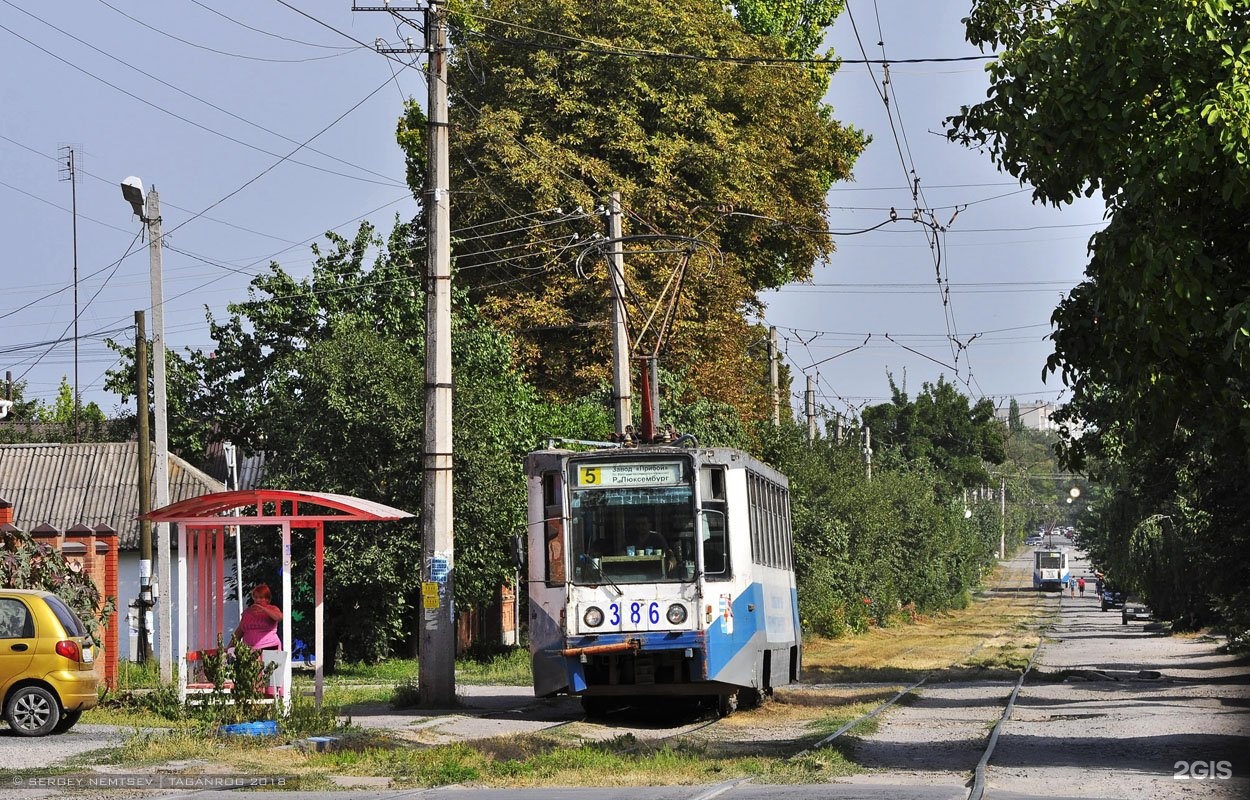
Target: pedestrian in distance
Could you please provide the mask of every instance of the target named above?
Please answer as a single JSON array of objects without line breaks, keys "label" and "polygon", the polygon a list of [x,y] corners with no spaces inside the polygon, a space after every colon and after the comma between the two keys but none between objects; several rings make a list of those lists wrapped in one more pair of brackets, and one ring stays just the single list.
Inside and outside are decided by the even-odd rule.
[{"label": "pedestrian in distance", "polygon": [[1070,593],[1071,598],[1076,596],[1076,579],[1069,578],[1068,586]]},{"label": "pedestrian in distance", "polygon": [[1083,597],[1085,590],[1085,579],[1082,577],[1078,579],[1078,588],[1080,596]]}]

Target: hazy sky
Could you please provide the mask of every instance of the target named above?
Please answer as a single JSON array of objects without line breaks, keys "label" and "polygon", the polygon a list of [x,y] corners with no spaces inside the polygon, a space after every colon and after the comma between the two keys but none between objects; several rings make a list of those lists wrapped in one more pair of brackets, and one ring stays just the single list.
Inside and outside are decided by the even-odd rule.
[{"label": "hazy sky", "polygon": [[[247,281],[275,259],[297,276],[309,273],[310,244],[330,228],[350,236],[363,218],[387,232],[396,214],[410,218],[417,208],[406,188],[394,131],[403,98],[426,96],[422,75],[351,41],[421,39],[384,13],[352,12],[350,0],[287,0],[305,16],[276,0],[94,0],[69,4],[0,0],[0,211],[7,249],[0,265],[0,369],[27,383],[27,396],[52,401],[62,377],[74,382],[74,224],[64,145],[73,147],[77,173],[78,383],[85,399],[112,413],[119,399],[101,390],[105,371],[116,361],[104,338],[131,342],[134,310],[145,309],[152,324],[147,244],[118,184],[133,174],[160,191],[164,232],[165,333],[170,349],[211,348],[203,308],[223,319],[227,302],[244,298]],[[845,64],[828,95],[837,117],[874,137],[849,182],[831,191],[831,230],[850,233],[886,223],[893,206],[901,219],[870,233],[836,236],[837,252],[809,284],[768,294],[765,322],[777,326],[801,392],[805,373],[816,376],[821,405],[842,411],[886,398],[888,372],[912,392],[943,374],[971,396],[1055,400],[1063,388],[1056,378],[1041,382],[1053,306],[1082,276],[1087,238],[1101,225],[1101,205],[1092,203],[1060,211],[1032,206],[1027,191],[994,170],[987,157],[949,143],[940,135],[945,117],[984,96],[983,61],[892,65],[889,70],[890,117],[881,98],[882,65]],[[978,55],[962,38],[963,4],[925,0],[850,3],[867,58],[909,59]],[[912,222],[912,171],[920,181],[919,205],[948,229],[939,236],[940,266],[923,227]],[[844,58],[864,58],[847,14],[830,31],[829,42]],[[938,268],[949,302],[938,288]]]}]

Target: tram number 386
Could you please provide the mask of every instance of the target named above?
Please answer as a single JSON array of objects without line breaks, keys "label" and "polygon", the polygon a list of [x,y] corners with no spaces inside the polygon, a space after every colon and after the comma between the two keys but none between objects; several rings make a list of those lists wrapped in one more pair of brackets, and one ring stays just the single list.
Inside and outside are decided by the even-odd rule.
[{"label": "tram number 386", "polygon": [[623,624],[628,627],[635,627],[647,624],[654,626],[659,624],[661,619],[661,604],[657,601],[628,601],[624,603],[611,603],[608,607],[608,621],[610,626],[617,627]]}]

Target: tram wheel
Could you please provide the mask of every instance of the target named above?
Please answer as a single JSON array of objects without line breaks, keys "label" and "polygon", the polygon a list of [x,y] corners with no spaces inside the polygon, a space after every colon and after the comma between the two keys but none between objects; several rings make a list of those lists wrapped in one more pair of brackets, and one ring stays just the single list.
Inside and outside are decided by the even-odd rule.
[{"label": "tram wheel", "polygon": [[739,703],[739,694],[737,690],[730,693],[717,696],[717,712],[720,717],[727,717],[737,710]]}]

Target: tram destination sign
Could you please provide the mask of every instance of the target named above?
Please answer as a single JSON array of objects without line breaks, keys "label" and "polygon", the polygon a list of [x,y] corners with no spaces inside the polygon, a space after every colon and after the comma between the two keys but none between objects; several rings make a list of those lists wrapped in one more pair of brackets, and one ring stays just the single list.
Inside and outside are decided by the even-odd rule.
[{"label": "tram destination sign", "polygon": [[681,483],[681,461],[661,462],[648,461],[629,463],[604,463],[579,465],[577,469],[577,487],[582,488],[604,488],[660,486],[675,486]]}]

